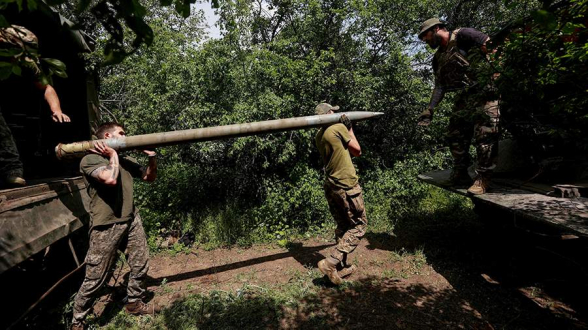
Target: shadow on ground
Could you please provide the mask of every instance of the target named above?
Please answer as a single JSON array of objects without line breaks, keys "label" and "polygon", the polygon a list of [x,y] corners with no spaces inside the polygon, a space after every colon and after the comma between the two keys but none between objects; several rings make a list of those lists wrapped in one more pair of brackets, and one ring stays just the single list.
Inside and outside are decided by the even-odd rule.
[{"label": "shadow on ground", "polygon": [[565,329],[588,328],[588,308],[584,298],[588,293],[588,287],[585,280],[588,275],[587,266],[588,240],[580,238],[565,240],[560,236],[532,230],[541,227],[536,224],[527,224],[523,227],[498,213],[485,215],[483,221],[469,210],[457,210],[451,206],[427,217],[406,219],[399,222],[394,231],[394,236],[384,233],[369,233],[365,236],[369,243],[367,248],[394,251],[414,251],[421,248],[430,265],[449,282],[457,294],[465,300],[495,329]]},{"label": "shadow on ground", "polygon": [[286,302],[277,297],[246,293],[241,296],[225,297],[212,295],[207,297],[195,296],[174,302],[164,313],[163,321],[165,326],[171,329],[185,329],[195,325],[199,329],[323,329],[327,328],[344,329],[453,329],[461,328],[472,329],[493,329],[454,290],[440,291],[421,285],[404,286],[398,280],[374,278],[369,278],[338,288],[323,287],[315,294],[310,294],[295,302]]},{"label": "shadow on ground", "polygon": [[303,247],[303,243],[291,243],[287,246],[288,250],[289,251],[251,259],[203,269],[176,274],[159,278],[148,277],[147,282],[147,286],[159,285],[165,279],[167,283],[185,280],[241,268],[246,268],[254,265],[292,257],[302,265],[315,265],[324,257],[318,252],[335,244],[329,244],[317,246]]}]

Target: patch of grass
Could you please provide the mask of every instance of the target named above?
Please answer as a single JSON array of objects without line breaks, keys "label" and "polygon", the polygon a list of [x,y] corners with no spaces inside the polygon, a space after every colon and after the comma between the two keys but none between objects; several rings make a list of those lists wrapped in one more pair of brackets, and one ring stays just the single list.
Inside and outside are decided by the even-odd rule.
[{"label": "patch of grass", "polygon": [[277,327],[281,314],[280,301],[264,288],[245,285],[235,292],[214,291],[207,295],[192,295],[173,303],[171,307],[165,310],[162,315],[158,316],[149,328],[188,329],[217,329],[240,328],[273,328]]},{"label": "patch of grass", "polygon": [[188,254],[191,252],[191,248],[181,243],[177,242],[173,244],[169,249],[165,250],[170,256],[175,256],[178,254]]},{"label": "patch of grass", "polygon": [[[139,324],[144,322],[140,322],[140,317],[135,317],[127,313],[122,309],[112,320],[109,324],[103,328],[108,330],[129,329],[141,329]],[[90,329],[94,328],[91,321],[87,323],[89,324]]]},{"label": "patch of grass", "polygon": [[391,269],[387,269],[382,272],[382,277],[387,278],[398,278],[402,277],[395,271],[397,270]]},{"label": "patch of grass", "polygon": [[241,273],[237,274],[236,279],[237,282],[246,282],[244,283],[252,282],[256,279],[257,275],[257,273],[255,270],[251,270],[246,272],[239,272]]},{"label": "patch of grass", "polygon": [[[288,311],[292,311],[301,307],[308,312],[313,324],[321,325],[327,325],[329,316],[320,307],[321,302],[319,292],[325,289],[321,282],[323,275],[314,267],[307,265],[304,270],[292,270],[289,274],[291,278],[287,284],[275,286],[260,286],[245,284],[235,291],[231,292],[220,290],[214,290],[204,294],[196,294],[188,295],[176,301],[154,318],[137,317],[131,316],[122,311],[115,315],[110,322],[106,325],[105,329],[240,329],[251,329],[280,328],[280,322]],[[338,292],[354,287],[354,282],[346,282],[343,286],[326,289]],[[168,284],[164,278],[160,286],[165,291]],[[93,321],[92,327],[99,325]]]},{"label": "patch of grass", "polygon": [[175,291],[168,283],[168,282],[167,278],[164,278],[161,283],[159,287],[160,292],[163,293],[170,293]]},{"label": "patch of grass", "polygon": [[392,271],[397,275],[392,277],[400,277],[406,279],[413,275],[419,275],[422,273],[422,269],[427,265],[427,259],[423,247],[415,249],[414,251],[408,251],[404,249],[404,248],[398,251],[392,251],[390,254],[390,258],[393,263],[401,263],[401,268],[400,272]]}]

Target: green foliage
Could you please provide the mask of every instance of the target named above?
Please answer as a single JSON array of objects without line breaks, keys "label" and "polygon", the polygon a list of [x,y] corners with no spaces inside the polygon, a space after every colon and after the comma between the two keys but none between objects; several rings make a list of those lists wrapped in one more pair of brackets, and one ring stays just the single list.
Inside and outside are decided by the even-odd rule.
[{"label": "green foliage", "polygon": [[318,172],[303,165],[300,165],[291,172],[289,181],[283,182],[278,178],[265,178],[262,184],[264,204],[251,210],[252,221],[257,225],[254,229],[257,237],[283,240],[291,230],[304,232],[312,228],[320,228],[321,224],[328,220],[330,216],[322,188],[323,179]]},{"label": "green foliage", "polygon": [[417,175],[427,171],[440,169],[447,166],[448,155],[441,153],[433,155],[424,152],[419,154],[412,155],[409,159],[397,162],[391,170],[375,170],[366,175],[366,183],[364,187],[366,209],[370,223],[370,230],[377,231],[391,231],[395,223],[413,213],[421,201],[429,191],[429,185],[418,180]]},{"label": "green foliage", "polygon": [[497,82],[503,102],[503,114],[506,124],[516,136],[528,142],[529,146],[555,145],[558,153],[567,148],[574,150],[588,148],[588,138],[585,133],[585,129],[588,125],[588,99],[585,95],[588,91],[584,82],[588,79],[588,33],[586,27],[588,2],[584,0],[574,0],[561,5],[532,11],[530,17],[511,32],[502,49],[499,48],[502,73]]},{"label": "green foliage", "polygon": [[[449,157],[442,147],[446,121],[443,116],[449,109],[450,102],[444,102],[433,125],[426,130],[415,125],[416,117],[428,101],[431,86],[430,53],[414,36],[419,22],[431,16],[457,15],[459,24],[468,25],[464,11],[452,3],[425,1],[295,1],[285,2],[221,2],[219,25],[225,34],[218,40],[205,40],[200,15],[184,21],[173,12],[150,4],[144,17],[155,33],[152,47],[141,47],[120,64],[102,70],[101,98],[108,100],[106,116],[124,123],[130,135],[311,115],[317,103],[324,101],[341,106],[343,111],[383,111],[386,115],[376,120],[356,124],[354,129],[363,150],[363,156],[354,160],[364,191],[371,230],[387,231],[405,219],[426,195],[427,187],[415,178],[420,172],[446,167]],[[209,248],[230,244],[248,245],[254,242],[274,241],[285,247],[293,237],[331,232],[333,224],[322,189],[322,164],[314,143],[314,129],[162,148],[159,152],[159,179],[153,184],[138,184],[137,194],[146,227],[150,235],[164,235],[172,231],[195,233],[197,243]],[[501,5],[490,15],[471,15],[473,22],[494,30],[504,21],[522,14],[517,8],[510,17],[506,5]],[[107,47],[107,38],[102,37],[100,47]],[[151,247],[157,247],[156,241],[150,239]]]}]

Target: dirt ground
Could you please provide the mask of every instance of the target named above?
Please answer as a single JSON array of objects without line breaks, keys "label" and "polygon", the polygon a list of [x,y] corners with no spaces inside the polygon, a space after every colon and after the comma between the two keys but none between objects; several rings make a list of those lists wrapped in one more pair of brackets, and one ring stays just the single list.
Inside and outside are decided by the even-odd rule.
[{"label": "dirt ground", "polygon": [[[271,246],[258,246],[207,251],[195,249],[186,254],[170,255],[162,254],[152,257],[148,285],[155,294],[152,301],[167,308],[183,296],[196,293],[206,294],[212,291],[237,292],[244,286],[279,289],[299,280],[301,286],[314,286],[319,292],[304,298],[295,308],[283,306],[278,323],[260,323],[259,328],[308,329],[320,328],[359,329],[588,329],[588,306],[583,299],[588,292],[586,283],[588,246],[583,239],[531,234],[511,227],[477,222],[439,223],[413,228],[397,228],[394,235],[383,233],[368,233],[351,257],[350,262],[358,266],[358,270],[346,279],[350,284],[336,289],[316,270],[316,265],[333,245],[333,241],[316,239],[293,243],[286,248]],[[110,307],[104,302],[96,307],[99,313]],[[124,289],[119,285],[119,294],[124,295]],[[308,281],[304,281],[304,274],[309,274]],[[124,276],[119,276],[119,282],[124,281]]]},{"label": "dirt ground", "polygon": [[[147,283],[153,302],[167,309],[163,322],[164,328],[175,329],[173,318],[176,312],[186,308],[185,299],[190,296],[211,297],[215,291],[238,296],[246,289],[258,292],[246,297],[245,303],[225,305],[222,315],[215,319],[214,313],[204,317],[205,322],[195,324],[200,329],[429,329],[588,329],[588,305],[584,302],[588,291],[586,280],[588,273],[588,240],[551,233],[536,233],[517,225],[494,222],[428,219],[420,223],[403,222],[396,227],[393,233],[367,233],[349,261],[359,267],[341,287],[333,287],[317,270],[316,265],[334,244],[334,240],[318,238],[290,243],[285,249],[274,245],[256,245],[246,248],[230,248],[207,251],[195,248],[177,254],[161,253],[151,257]],[[64,283],[62,287],[40,304],[18,328],[39,329],[60,329],[71,316],[71,299],[81,283],[81,275]],[[98,320],[95,325],[118,329],[116,321],[123,307],[121,301],[125,294],[126,268],[116,270],[109,288],[94,307]],[[298,293],[294,302],[288,303],[270,296],[295,289]],[[226,316],[245,317],[245,322],[224,323]],[[20,315],[6,306],[7,315]],[[10,296],[19,298],[20,289]],[[188,317],[195,311],[186,309]],[[10,282],[12,287],[19,288],[18,284]]]}]

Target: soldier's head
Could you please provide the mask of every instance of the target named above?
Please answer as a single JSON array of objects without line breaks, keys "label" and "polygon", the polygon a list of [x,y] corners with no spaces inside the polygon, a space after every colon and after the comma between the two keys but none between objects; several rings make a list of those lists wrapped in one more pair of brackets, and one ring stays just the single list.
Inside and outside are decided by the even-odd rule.
[{"label": "soldier's head", "polygon": [[420,27],[418,36],[421,41],[425,42],[433,49],[435,49],[442,45],[446,44],[449,38],[449,34],[445,26],[445,23],[441,21],[437,18],[431,18],[422,23]]},{"label": "soldier's head", "polygon": [[326,103],[321,103],[315,107],[315,113],[318,115],[330,114],[335,112],[339,110],[340,107],[338,106],[331,106],[330,104]]},{"label": "soldier's head", "polygon": [[126,135],[124,128],[122,125],[115,122],[108,122],[99,126],[95,133],[95,134],[98,139],[103,139],[118,138],[125,137]]}]

